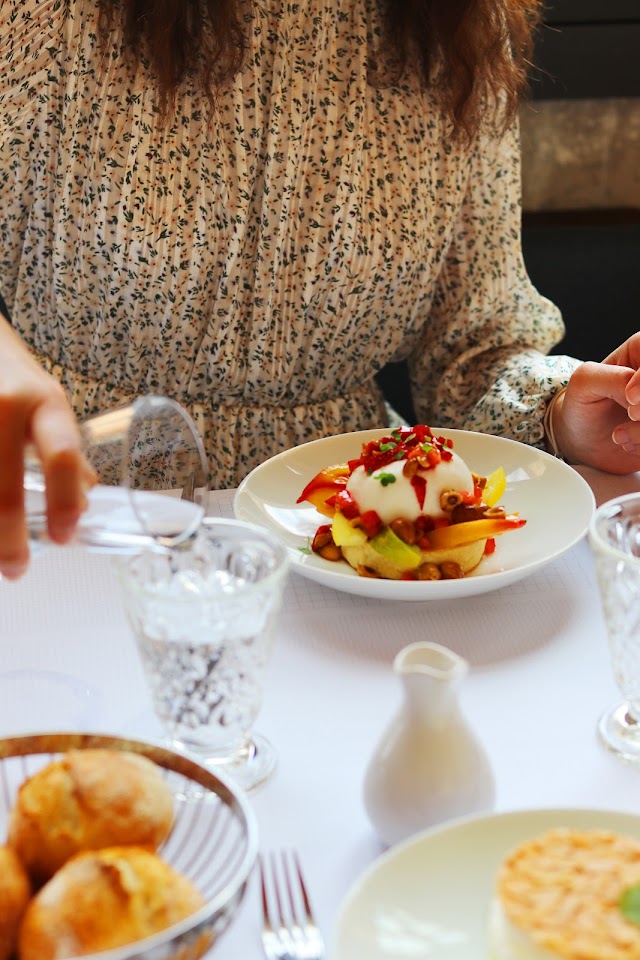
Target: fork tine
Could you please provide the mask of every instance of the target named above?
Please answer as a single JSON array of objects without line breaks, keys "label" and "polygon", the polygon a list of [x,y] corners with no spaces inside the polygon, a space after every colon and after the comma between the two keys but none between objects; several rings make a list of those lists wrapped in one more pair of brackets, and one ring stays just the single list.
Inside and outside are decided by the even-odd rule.
[{"label": "fork tine", "polygon": [[258,860],[261,891],[261,897],[262,907],[264,926],[272,929],[270,917],[269,906],[267,896],[264,860],[262,854],[259,854]]},{"label": "fork tine", "polygon": [[282,850],[278,855],[273,851],[268,855],[260,855],[258,859],[259,865],[263,918],[263,944],[267,957],[271,960],[320,960],[324,955],[323,938],[314,919],[307,889],[297,852]]},{"label": "fork tine", "polygon": [[[270,858],[271,860],[271,872],[273,887],[275,901],[277,912],[278,925],[283,928],[286,924],[280,885],[278,881],[278,873],[275,853],[273,851]],[[285,879],[286,877],[286,862],[285,864]],[[284,861],[284,853],[283,855],[283,863]]]},{"label": "fork tine", "polygon": [[303,903],[307,920],[313,921],[313,916],[307,889],[303,876],[298,854],[295,850],[292,855],[296,871],[298,876]]}]

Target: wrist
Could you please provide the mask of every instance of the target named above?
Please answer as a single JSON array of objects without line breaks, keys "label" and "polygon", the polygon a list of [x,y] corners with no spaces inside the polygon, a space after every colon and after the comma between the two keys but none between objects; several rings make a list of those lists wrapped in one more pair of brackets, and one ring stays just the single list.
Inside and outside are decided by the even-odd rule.
[{"label": "wrist", "polygon": [[564,386],[557,391],[548,403],[545,413],[543,423],[545,445],[548,452],[560,459],[564,459],[562,446],[559,440],[558,427],[567,386]]}]

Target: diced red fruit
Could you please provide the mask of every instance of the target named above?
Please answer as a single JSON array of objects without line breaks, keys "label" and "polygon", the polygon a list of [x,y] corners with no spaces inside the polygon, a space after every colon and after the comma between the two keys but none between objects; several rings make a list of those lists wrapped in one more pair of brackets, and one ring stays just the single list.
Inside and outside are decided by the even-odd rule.
[{"label": "diced red fruit", "polygon": [[328,502],[330,506],[340,510],[347,519],[352,520],[359,516],[359,509],[357,503],[346,489],[343,489],[330,498]]},{"label": "diced red fruit", "polygon": [[484,555],[490,555],[494,553],[496,548],[496,541],[494,537],[489,537],[486,541],[484,549]]},{"label": "diced red fruit", "polygon": [[369,539],[375,536],[379,533],[382,526],[382,522],[377,512],[373,510],[369,510],[360,515],[357,521],[357,525],[361,527]]},{"label": "diced red fruit", "polygon": [[411,479],[411,484],[416,494],[419,506],[422,511],[423,508],[426,495],[427,483],[425,478],[419,474],[415,474]]}]

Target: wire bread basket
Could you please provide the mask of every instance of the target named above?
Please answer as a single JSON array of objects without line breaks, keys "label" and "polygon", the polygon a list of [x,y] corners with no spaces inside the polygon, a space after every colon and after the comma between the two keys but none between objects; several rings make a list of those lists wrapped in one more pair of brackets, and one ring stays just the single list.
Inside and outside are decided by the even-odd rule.
[{"label": "wire bread basket", "polygon": [[205,905],[185,919],[153,936],[119,948],[84,956],[81,960],[195,960],[203,955],[203,944],[213,945],[229,924],[241,902],[257,855],[258,843],[255,818],[243,794],[205,768],[181,755],[155,744],[106,735],[73,733],[46,733],[0,739],[0,827],[5,837],[8,816],[21,783],[68,750],[97,749],[119,750],[144,756],[159,766],[174,796],[175,821],[171,833],[158,852],[167,863],[190,879],[204,897]]}]

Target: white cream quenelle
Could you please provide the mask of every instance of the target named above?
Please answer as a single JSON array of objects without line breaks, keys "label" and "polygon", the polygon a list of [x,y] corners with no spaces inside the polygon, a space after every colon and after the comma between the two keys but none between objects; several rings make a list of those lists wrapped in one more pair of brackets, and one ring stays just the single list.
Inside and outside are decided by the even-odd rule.
[{"label": "white cream quenelle", "polygon": [[[417,473],[426,479],[426,490],[423,504],[419,499],[410,478],[403,473],[406,460],[400,460],[368,473],[364,466],[359,466],[353,471],[346,488],[356,501],[361,513],[371,510],[375,511],[383,523],[388,524],[398,517],[414,520],[421,515],[444,517],[445,513],[441,505],[441,494],[448,489],[473,494],[474,484],[471,472],[460,456],[451,450],[451,460],[442,461],[434,468],[428,470],[418,469]],[[385,483],[385,475],[393,477],[393,481]]]}]

